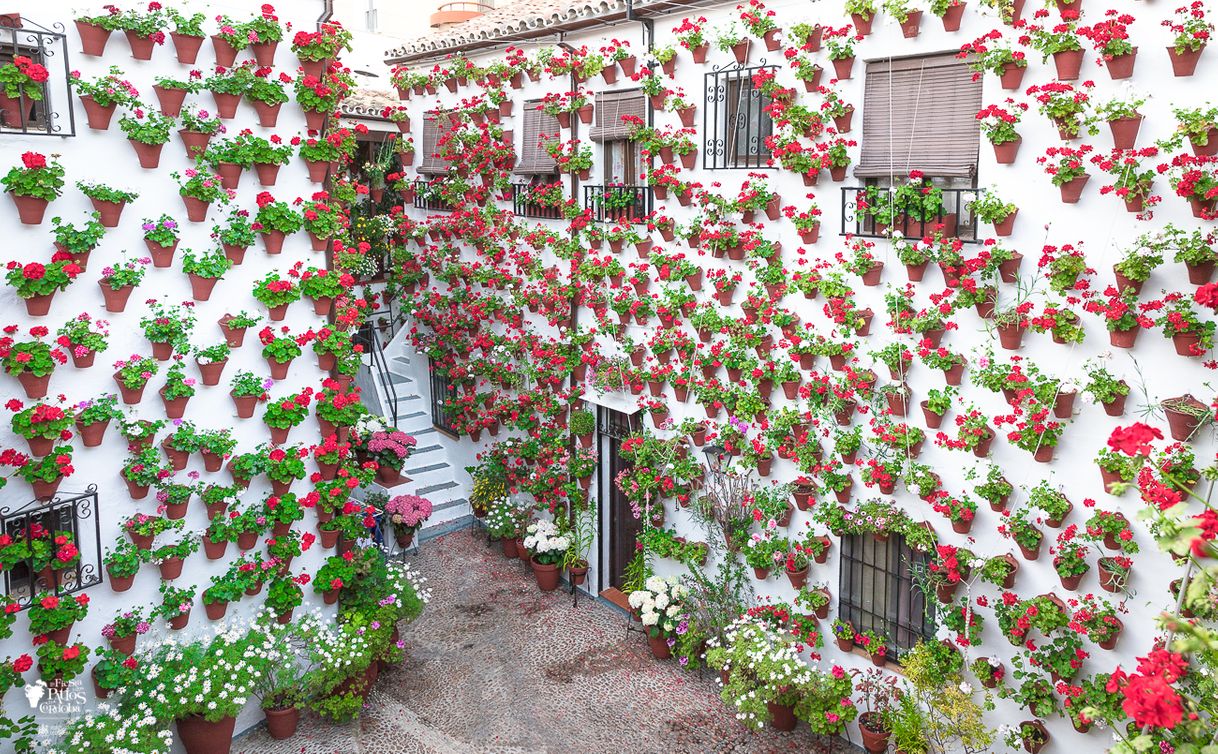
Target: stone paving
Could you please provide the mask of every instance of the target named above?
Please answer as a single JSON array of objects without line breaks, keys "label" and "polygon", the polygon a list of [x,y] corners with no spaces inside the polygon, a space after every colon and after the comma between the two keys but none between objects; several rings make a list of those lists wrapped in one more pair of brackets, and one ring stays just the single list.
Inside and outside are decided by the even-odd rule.
[{"label": "stone paving", "polygon": [[476,529],[455,532],[423,544],[420,554],[407,556],[432,587],[432,601],[422,618],[403,631],[409,657],[402,665],[382,673],[359,721],[338,727],[306,714],[295,738],[277,743],[259,729],[235,741],[233,751],[242,754],[452,754],[543,752],[593,754],[625,752],[679,754],[703,752],[814,752],[826,754],[859,751],[843,740],[813,736],[804,725],[789,734],[768,730],[756,735],[737,723],[720,699],[713,674],[683,672],[671,661],[654,661],[642,633],[626,633],[626,616],[614,608],[583,597],[575,608],[569,592],[541,593],[523,562],[508,559]]}]

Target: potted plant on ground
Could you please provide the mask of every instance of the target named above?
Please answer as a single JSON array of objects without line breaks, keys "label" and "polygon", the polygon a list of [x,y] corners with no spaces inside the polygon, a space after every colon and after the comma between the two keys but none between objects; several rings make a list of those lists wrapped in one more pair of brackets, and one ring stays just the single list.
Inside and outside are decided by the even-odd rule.
[{"label": "potted plant on ground", "polygon": [[[628,602],[641,621],[647,634],[649,646],[654,657],[661,660],[671,657],[671,646],[677,631],[677,627],[683,617],[679,608],[686,594],[685,588],[672,579],[650,577],[642,589],[632,591],[628,597]],[[675,606],[676,610],[669,609]]]},{"label": "potted plant on ground", "polygon": [[558,588],[562,560],[570,544],[570,540],[555,523],[543,520],[534,522],[527,527],[523,542],[528,552],[538,586],[543,591],[552,591]]},{"label": "potted plant on ground", "polygon": [[851,670],[854,680],[854,687],[860,698],[858,705],[859,709],[858,725],[863,741],[863,747],[871,753],[886,751],[891,734],[890,715],[901,696],[896,678],[878,669]]},{"label": "potted plant on ground", "polygon": [[384,511],[393,527],[396,540],[399,546],[405,548],[411,546],[415,534],[425,521],[430,517],[432,510],[432,502],[426,498],[416,495],[400,495],[392,498],[385,504]]}]

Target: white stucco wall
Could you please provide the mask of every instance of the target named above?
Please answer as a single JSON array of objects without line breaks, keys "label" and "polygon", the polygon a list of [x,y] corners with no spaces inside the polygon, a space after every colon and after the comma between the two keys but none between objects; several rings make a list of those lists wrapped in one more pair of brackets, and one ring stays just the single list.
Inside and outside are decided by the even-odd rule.
[{"label": "white stucco wall", "polygon": [[[1112,418],[1081,394],[1052,464],[1040,464],[999,436],[991,458],[1017,487],[1011,508],[1024,505],[1026,489],[1044,478],[1061,487],[1076,506],[1068,522],[1081,525],[1091,515],[1083,500],[1095,499],[1097,508],[1122,512],[1133,521],[1142,504],[1134,491],[1120,498],[1105,494],[1093,459],[1114,427],[1145,419],[1167,431],[1162,415],[1147,420],[1143,413],[1165,398],[1191,392],[1208,401],[1210,373],[1199,360],[1177,356],[1170,341],[1156,331],[1142,333],[1133,351],[1111,348],[1102,320],[1083,314],[1086,342],[1076,346],[1056,346],[1047,335],[1028,334],[1018,355],[1060,379],[1083,381],[1082,364],[1089,358],[1112,352],[1111,370],[1133,386],[1124,417]],[[1164,176],[1157,179],[1154,192],[1165,196],[1150,222],[1138,221],[1115,196],[1099,194],[1106,177],[1092,166],[1092,179],[1080,203],[1067,206],[1035,161],[1048,147],[1062,144],[1055,129],[1033,106],[1017,128],[1024,141],[1016,165],[997,166],[990,143],[980,140],[977,186],[995,186],[999,195],[1020,208],[1014,234],[1002,244],[1023,254],[1023,284],[1030,284],[1043,245],[1082,244],[1099,291],[1113,283],[1112,264],[1121,258],[1118,251],[1140,234],[1173,223],[1182,228],[1210,225],[1194,219],[1186,202],[1174,196]],[[1218,59],[1209,50],[1193,78],[1174,78],[1165,49],[1172,37],[1158,22],[1171,16],[1172,7],[1119,1],[1084,4],[1084,23],[1095,23],[1109,7],[1132,13],[1137,19],[1130,31],[1140,49],[1134,76],[1128,83],[1112,81],[1089,47],[1080,80],[1094,80],[1093,101],[1101,102],[1128,91],[1147,98],[1138,146],[1169,136],[1175,127],[1172,107],[1200,106],[1218,69]],[[1153,617],[1174,603],[1165,585],[1183,573],[1157,547],[1142,523],[1134,522],[1139,547],[1126,602],[1125,629],[1115,652],[1084,643],[1091,655],[1080,677],[1132,665],[1134,656],[1148,652],[1157,634]],[[938,18],[925,13],[920,37],[905,40],[893,18],[881,12],[873,33],[857,46],[853,78],[835,86],[840,96],[857,108],[849,138],[861,141],[866,61],[958,51],[963,44],[1001,26],[993,12],[969,2],[960,32],[945,33]],[[809,259],[830,259],[842,249],[840,188],[861,185],[852,177],[837,185],[823,171],[818,187],[805,188],[797,175],[781,170],[763,171],[784,202],[803,210],[812,191],[823,214],[819,243],[806,247]],[[999,517],[982,503],[970,536],[953,533],[949,522],[899,484],[895,499],[918,519],[933,521],[942,542],[967,546],[983,557],[1018,551],[1013,542],[998,536]],[[1047,529],[1039,561],[1022,561],[1015,589],[1024,598],[1053,591],[1065,598],[1093,593],[1119,603],[1120,596],[1100,591],[1095,560],[1076,594],[1062,589],[1047,552],[1059,530]],[[870,337],[861,340],[863,354],[895,338],[884,326],[884,290],[906,284],[906,273],[887,242],[877,240],[874,254],[886,263],[882,287],[854,287],[859,308],[870,306],[877,313]],[[705,73],[736,64],[731,55],[711,48],[706,65],[694,65],[687,51],[678,51],[674,87],[698,104],[697,127],[702,128]],[[971,454],[934,447],[931,429],[920,460],[934,468],[948,491],[957,494],[972,490],[963,473],[975,462]],[[777,0],[768,4],[781,27],[804,21],[839,27],[849,20],[839,2],[808,3]],[[991,345],[1000,358],[1009,355],[972,311],[956,316],[961,329],[949,332],[943,345],[966,356]],[[1029,52],[1030,62],[1020,92],[1002,91],[996,76],[983,76],[983,104],[997,104],[1011,96],[1027,102],[1023,88],[1054,79],[1053,63]],[[628,40],[641,58],[644,44],[639,24],[628,24],[565,35],[564,42],[596,48],[613,38]],[[707,16],[710,30],[734,15],[732,3],[655,18],[656,46],[676,44],[669,31],[685,16]],[[1056,717],[1048,724],[1057,747],[1102,752],[1110,742],[1108,732],[1077,735],[1067,719]],[[1143,287],[1142,301],[1161,296],[1161,290],[1192,292],[1183,267],[1168,259]],[[749,170],[704,171],[700,154],[698,168],[679,175],[733,198]],[[514,129],[518,153],[522,146],[521,103],[569,86],[544,77],[513,92],[516,116],[504,119],[504,128]],[[944,383],[940,374],[916,362],[908,381],[914,392],[908,423],[923,427],[916,403]],[[755,39],[749,64],[778,63],[780,83],[796,87],[802,104],[818,104],[789,73],[780,51],[770,53]],[[834,595],[830,618],[836,615],[840,546],[835,538],[827,565],[814,566],[808,583],[827,581]],[[792,292],[780,303],[827,332],[823,298],[810,302]],[[801,244],[792,222],[768,223],[765,234],[783,244],[784,261],[791,265]],[[417,111],[451,105],[480,92],[473,84],[452,95],[442,87],[436,97],[415,97],[406,104]],[[983,645],[967,651],[967,658],[1012,652],[988,611]],[[974,402],[990,416],[1009,412],[1001,397],[968,384],[967,369],[963,401]],[[857,668],[868,664],[865,657],[838,653],[825,620],[826,660]],[[782,576],[756,584],[759,593],[790,601],[795,592]],[[1011,702],[999,700],[992,722],[1016,722],[1031,716]],[[681,208],[673,197],[654,204],[681,224],[695,217],[695,208]],[[918,306],[945,286],[933,266],[918,289]],[[681,533],[704,539],[705,533],[690,527],[688,514],[670,504],[669,519]],[[692,398],[682,406],[665,391],[675,419],[706,416]],[[600,584],[608,550],[603,542],[596,547],[588,584]],[[1200,463],[1213,456],[1213,437],[1205,432],[1191,441]],[[794,463],[775,458],[771,480],[791,480],[797,473]],[[1104,153],[1113,145],[1102,122],[1099,135],[1084,140]],[[645,341],[659,324],[654,317],[646,328],[630,325],[628,335]],[[481,65],[500,55],[505,42],[491,52],[468,55]],[[588,185],[605,183],[599,152]],[[703,266],[741,268],[741,264],[700,256]],[[825,83],[832,79],[832,66],[823,51],[811,56],[825,68]],[[855,474],[855,501],[874,496]],[[598,77],[587,84],[592,90],[632,88],[628,81],[607,88]],[[676,115],[656,112],[655,124],[678,126]],[[810,514],[796,511],[790,531],[800,530]],[[675,563],[657,559],[660,574],[680,572]],[[993,587],[977,582],[970,594],[998,595]],[[538,43],[511,41],[529,51],[554,42],[551,37]],[[1002,285],[1000,303],[1011,300],[1015,286]],[[429,70],[435,59],[410,62],[414,70]],[[534,315],[529,322],[542,333],[554,332]],[[771,408],[789,405],[776,388]],[[422,118],[415,118],[414,139],[421,144]],[[623,265],[636,260],[630,249],[618,256]],[[657,244],[691,253],[684,245],[662,243],[656,234]],[[585,326],[594,320],[586,308],[578,317]],[[883,385],[889,382],[886,367],[876,364]],[[1029,2],[1023,17],[1030,18],[1036,4]],[[978,233],[988,236],[992,229],[983,222]],[[735,315],[743,294],[726,313]]]},{"label": "white stucco wall", "polygon": [[[111,344],[89,370],[76,370],[70,362],[54,371],[49,396],[64,394],[73,402],[116,391],[111,363],[134,353],[151,354],[139,325],[146,298],[161,297],[174,304],[191,298],[191,288],[179,265],[185,249],[209,250],[212,221],[222,220],[226,211],[213,205],[206,223],[189,223],[171,173],[191,167],[175,130],[156,170],[141,170],[115,116],[108,132],[89,130],[79,100],[73,95],[69,106],[75,109],[75,137],[1,135],[4,171],[26,151],[58,154],[67,172],[64,195],[51,204],[42,226],[20,225],[10,199],[0,202],[0,216],[7,239],[5,260],[46,261],[53,251],[50,218],[57,216],[79,223],[91,209],[89,201],[73,186],[76,180],[98,181],[141,193],[124,211],[119,227],[110,230],[90,258],[88,269],[66,292],[57,295],[49,317],[27,320],[24,304],[7,285],[0,292],[0,319],[7,323],[46,325],[53,332],[66,320],[84,311],[111,322]],[[171,41],[156,50],[151,61],[134,61],[121,33],[112,34],[104,58],[83,56],[72,21],[80,9],[78,3],[56,2],[19,2],[9,9],[42,26],[64,25],[72,68],[92,79],[117,65],[155,109],[154,78],[158,75],[185,77],[191,68],[178,64]],[[281,256],[267,256],[259,240],[249,249],[243,263],[226,274],[209,301],[196,303],[198,321],[190,342],[198,347],[224,342],[216,321],[227,311],[266,312],[251,294],[254,282],[273,270],[285,272],[295,263],[325,267],[324,254],[311,251],[308,237],[302,232],[288,239]],[[75,474],[63,482],[60,495],[79,493],[92,483],[97,486],[102,551],[125,539],[118,526],[133,512],[156,513],[155,492],[142,501],[131,501],[119,471],[126,458],[125,443],[112,423],[101,447],[86,449],[75,440]],[[172,269],[151,268],[123,313],[105,313],[97,281],[103,267],[127,255],[146,256],[140,222],[167,213],[180,221],[182,238]],[[239,443],[238,452],[248,452],[269,438],[259,410],[251,420],[237,420],[227,384],[241,369],[269,375],[256,334],[261,325],[247,332],[244,347],[234,350],[218,387],[202,387],[190,401],[185,418],[204,428],[231,428]],[[144,565],[130,591],[116,595],[106,579],[86,591],[92,601],[88,619],[74,626],[73,635],[96,649],[106,644],[99,631],[120,609],[160,605],[160,578],[155,565]],[[246,127],[261,135],[279,134],[286,140],[307,130],[302,112],[291,101],[283,106],[276,128],[261,128],[248,101],[226,125],[230,136]],[[231,544],[224,559],[210,562],[201,550],[189,558],[177,586],[195,585],[199,593],[241,553]],[[306,199],[322,187],[309,181],[304,163],[298,158],[282,168],[271,192],[280,200]],[[293,363],[288,378],[273,385],[272,396],[292,395],[308,385],[318,389],[323,378],[310,348]],[[281,19],[291,21],[294,30],[314,30],[324,4],[316,0],[283,0],[275,4]],[[209,31],[220,12],[242,20],[259,8],[250,2],[175,2],[185,12],[201,11],[209,16]],[[157,391],[163,383],[164,365],[132,412],[138,417],[163,418],[165,414]],[[324,323],[307,300],[292,305],[285,323],[296,334]],[[15,476],[0,494],[0,508],[15,509],[30,501],[29,486]],[[0,649],[8,657],[32,652],[24,615]],[[186,629],[171,633],[179,639],[205,635],[216,626],[206,618],[200,595]],[[255,197],[263,189],[252,171],[242,176],[235,205],[256,211]],[[314,572],[329,552],[318,543],[292,564],[293,573]],[[207,524],[206,512],[196,496],[185,519],[185,531],[200,536]],[[227,620],[238,620],[260,608],[267,592],[229,606]],[[290,443],[312,444],[318,437],[317,421],[312,415],[289,436]],[[298,62],[290,47],[291,31],[277,52],[276,67],[294,76]],[[196,453],[186,471],[200,471],[202,483],[231,484],[228,472],[206,473]],[[242,497],[242,504],[260,503],[271,490],[265,478],[256,480]],[[26,713],[26,699],[15,689],[5,699],[6,714],[16,717]],[[15,378],[0,377],[0,396],[26,398]],[[262,720],[255,700],[238,720],[238,732]],[[25,450],[25,440],[12,434],[6,419],[0,427],[3,445]],[[208,73],[214,64],[210,42],[205,42],[195,67]],[[80,544],[86,564],[100,559],[91,533]],[[139,646],[148,646],[170,632],[160,619],[151,634],[139,638]],[[186,98],[215,112],[211,96],[207,91]],[[312,512],[294,528],[316,533]],[[94,700],[87,672],[81,677],[90,705]],[[308,584],[305,607],[320,602]],[[309,491],[307,479],[292,489],[300,495]],[[192,358],[188,358],[187,377],[198,377]]]}]

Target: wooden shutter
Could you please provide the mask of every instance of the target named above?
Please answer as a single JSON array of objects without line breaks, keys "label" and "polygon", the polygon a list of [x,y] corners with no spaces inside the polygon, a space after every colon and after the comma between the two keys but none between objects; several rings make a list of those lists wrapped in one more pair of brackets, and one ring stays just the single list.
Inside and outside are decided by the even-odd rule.
[{"label": "wooden shutter", "polygon": [[540,136],[544,134],[551,137],[560,133],[561,129],[556,118],[537,109],[542,100],[525,101],[522,117],[523,127],[521,154],[513,173],[524,175],[547,175],[557,172],[556,163],[539,143]]},{"label": "wooden shutter", "polygon": [[417,169],[418,174],[433,175],[448,173],[448,161],[441,158],[437,155],[438,143],[441,137],[442,129],[442,123],[447,123],[446,116],[438,112],[425,113],[422,139],[421,162]]},{"label": "wooden shutter", "polygon": [[646,121],[647,114],[645,97],[640,90],[619,92],[602,92],[595,95],[595,121],[589,135],[592,141],[607,141],[627,139],[632,129],[622,120],[622,116],[633,116]]},{"label": "wooden shutter", "polygon": [[975,175],[979,148],[979,125],[974,117],[982,102],[981,81],[975,81],[966,63],[951,54],[886,61],[875,61],[867,63],[863,109],[862,153],[854,172],[858,177],[878,177],[903,178],[912,170],[920,170],[930,177],[966,177]]}]

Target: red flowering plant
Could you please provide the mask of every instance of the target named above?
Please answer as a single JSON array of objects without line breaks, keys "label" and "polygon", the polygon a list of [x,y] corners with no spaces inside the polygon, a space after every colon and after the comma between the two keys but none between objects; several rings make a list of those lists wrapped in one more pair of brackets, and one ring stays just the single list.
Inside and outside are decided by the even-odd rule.
[{"label": "red flowering plant", "polygon": [[1176,340],[1178,354],[1190,356],[1203,356],[1214,346],[1214,332],[1218,327],[1212,318],[1204,317],[1197,312],[1192,298],[1180,292],[1167,293],[1161,300],[1149,301],[1142,305],[1143,312],[1158,314],[1153,323],[1162,329],[1164,337]]},{"label": "red flowering plant", "polygon": [[66,363],[68,356],[61,350],[41,340],[49,334],[48,328],[41,326],[31,327],[28,332],[32,339],[25,341],[16,341],[13,336],[19,331],[15,324],[4,327],[4,334],[0,339],[0,361],[6,373],[15,376],[27,373],[40,377],[51,374],[57,365]]},{"label": "red flowering plant", "polygon": [[[1138,658],[1136,672],[1131,674],[1118,667],[1111,674],[1106,689],[1121,695],[1120,709],[1130,719],[1137,730],[1128,740],[1131,746],[1151,747],[1168,735],[1175,744],[1206,745],[1213,737],[1212,723],[1205,713],[1209,701],[1192,690],[1203,677],[1190,664],[1188,656],[1166,649],[1161,643],[1157,643],[1149,654]],[[1181,625],[1177,631],[1186,631],[1192,635],[1191,641],[1201,640],[1201,631]]]},{"label": "red flowering plant", "polygon": [[1027,104],[1007,98],[1003,105],[988,105],[977,112],[976,117],[982,132],[991,144],[998,145],[1019,140],[1021,138],[1015,128],[1028,108]]},{"label": "red flowering plant", "polygon": [[309,450],[303,447],[297,446],[287,447],[265,446],[261,449],[266,452],[267,462],[265,466],[265,472],[268,478],[275,482],[288,483],[306,478],[307,472],[303,459],[309,457]]},{"label": "red flowering plant", "polygon": [[348,69],[342,69],[334,66],[320,75],[306,74],[297,78],[294,84],[297,104],[306,112],[333,113],[340,102],[347,97],[354,86],[354,81]]},{"label": "red flowering plant", "polygon": [[855,57],[854,45],[863,40],[863,36],[856,33],[850,24],[840,28],[835,28],[827,26],[823,27],[822,40],[830,60],[843,60]]},{"label": "red flowering plant", "polygon": [[703,31],[708,19],[700,16],[695,19],[685,18],[678,25],[672,29],[672,33],[678,44],[691,52],[707,45],[708,41]]},{"label": "red flowering plant", "polygon": [[1031,396],[1027,396],[1024,401],[1017,406],[1012,414],[994,417],[995,427],[1009,426],[1006,436],[1010,443],[1030,453],[1036,454],[1043,449],[1053,449],[1060,441],[1065,428],[1063,424],[1053,419],[1052,406],[1041,404]]},{"label": "red flowering plant", "polygon": [[[15,55],[10,62],[0,66],[0,86],[6,96],[12,99],[22,98],[32,101],[41,101],[44,96],[44,85],[50,77],[45,66],[24,55]],[[9,124],[16,126],[20,124]]]},{"label": "red flowering plant", "polygon": [[291,204],[283,201],[276,201],[272,194],[264,191],[258,194],[256,201],[259,209],[251,226],[254,231],[264,233],[276,231],[286,234],[291,234],[299,231],[304,223],[304,219],[301,213],[293,208]]},{"label": "red flowering plant", "polygon": [[75,417],[71,409],[66,411],[58,406],[46,403],[38,403],[28,408],[18,399],[11,399],[4,405],[11,411],[15,412],[11,422],[13,432],[27,439],[38,438],[49,440],[70,440],[72,436],[71,427]]},{"label": "red flowering plant", "polygon": [[1116,57],[1132,54],[1136,49],[1130,41],[1128,26],[1135,21],[1134,17],[1110,7],[1105,13],[1105,20],[1092,25],[1079,28],[1078,34],[1089,40],[1092,46],[1100,56],[1100,62],[1109,61]]},{"label": "red flowering plant", "polygon": [[1084,311],[1101,316],[1109,332],[1125,332],[1139,328],[1152,328],[1156,322],[1144,313],[1144,306],[1139,306],[1136,293],[1130,288],[1119,291],[1113,286],[1108,286],[1103,293],[1106,299],[1092,298],[1083,303]]},{"label": "red flowering plant", "polygon": [[316,411],[318,418],[340,427],[351,427],[366,410],[361,403],[358,389],[342,390],[338,382],[332,379],[328,379],[323,382],[323,389],[316,394]]},{"label": "red flowering plant", "polygon": [[1086,178],[1088,174],[1085,166],[1088,153],[1092,151],[1092,146],[1084,144],[1076,148],[1068,147],[1051,147],[1046,150],[1045,155],[1037,159],[1038,164],[1044,165],[1044,172],[1049,176],[1054,186],[1060,187],[1079,178]]},{"label": "red flowering plant", "polygon": [[1172,158],[1170,163],[1160,164],[1157,168],[1160,174],[1167,173],[1172,188],[1176,195],[1189,201],[1194,205],[1194,215],[1203,219],[1213,219],[1218,216],[1215,212],[1215,204],[1218,200],[1218,158],[1181,154]]},{"label": "red flowering plant", "polygon": [[81,642],[68,645],[62,645],[55,641],[48,641],[39,645],[36,653],[38,657],[38,668],[44,681],[49,681],[53,679],[71,680],[80,674],[84,669],[88,661],[90,650],[88,646]]},{"label": "red flowering plant", "polygon": [[1068,139],[1076,138],[1085,132],[1094,135],[1099,132],[1094,123],[1094,117],[1090,114],[1091,104],[1090,93],[1094,86],[1093,82],[1088,80],[1077,86],[1062,82],[1051,82],[1029,87],[1026,94],[1034,98],[1042,115],[1054,122],[1062,137]]},{"label": "red flowering plant", "polygon": [[15,196],[25,196],[39,198],[49,202],[61,195],[63,187],[65,171],[53,155],[50,161],[41,153],[27,152],[22,155],[22,167],[12,167],[0,181],[6,191]]},{"label": "red flowering plant", "polygon": [[1060,23],[1045,23],[1051,15],[1049,9],[1041,8],[1034,13],[1032,22],[1020,21],[1014,25],[1023,32],[1019,39],[1020,44],[1029,46],[1042,53],[1042,59],[1047,61],[1049,57],[1061,52],[1077,51],[1083,49],[1079,38],[1080,34],[1077,28],[1079,14],[1077,10],[1062,10]]},{"label": "red flowering plant", "polygon": [[58,630],[72,626],[76,622],[84,620],[88,613],[90,600],[87,594],[79,594],[72,598],[62,597],[46,592],[34,596],[28,611],[30,633],[36,638],[43,637]]},{"label": "red flowering plant", "polygon": [[255,285],[252,295],[269,309],[293,303],[301,298],[301,289],[292,279],[282,277],[277,272],[271,271]]},{"label": "red flowering plant", "polygon": [[303,336],[291,336],[289,328],[285,326],[280,328],[280,334],[276,335],[270,326],[262,329],[258,334],[259,340],[263,345],[262,356],[268,360],[280,364],[285,364],[290,362],[301,355],[303,345],[307,342]]},{"label": "red flowering plant", "polygon": [[974,72],[973,81],[978,80],[982,74],[989,72],[999,76],[1003,75],[1009,66],[1027,68],[1026,54],[1005,43],[1005,38],[1001,31],[995,29],[990,32],[961,47],[957,57],[967,60],[969,66]]},{"label": "red flowering plant", "polygon": [[1042,635],[1047,636],[1060,629],[1067,627],[1070,617],[1064,603],[1049,595],[1042,595],[1022,601],[1014,592],[1004,592],[994,608],[1000,630],[1013,645],[1019,646],[1025,643],[1033,630],[1039,631]]},{"label": "red flowering plant", "polygon": [[52,255],[50,263],[30,262],[23,264],[11,260],[7,266],[6,280],[21,299],[52,295],[67,288],[83,270],[75,260],[74,255],[67,251],[56,252]]},{"label": "red flowering plant", "polygon": [[302,159],[312,162],[338,162],[352,159],[355,153],[358,145],[355,132],[347,128],[339,128],[327,132],[325,136],[320,138],[311,131],[307,138],[299,143],[299,152]]},{"label": "red flowering plant", "polygon": [[960,647],[980,646],[984,622],[983,618],[967,599],[962,601],[947,607],[942,614],[942,625],[950,631],[955,633],[953,640]]},{"label": "red flowering plant", "polygon": [[301,61],[308,62],[334,61],[344,50],[351,51],[352,34],[336,21],[329,21],[320,25],[319,31],[313,32],[298,31],[292,38],[291,49]]},{"label": "red flowering plant", "polygon": [[269,427],[281,429],[290,428],[300,424],[309,416],[309,406],[312,400],[313,388],[305,388],[302,392],[276,400],[272,400],[268,402],[263,418],[264,423]]},{"label": "red flowering plant", "polygon": [[1151,193],[1151,189],[1156,173],[1154,169],[1141,169],[1144,159],[1155,157],[1160,153],[1157,147],[1147,147],[1140,149],[1115,149],[1106,154],[1095,154],[1090,161],[1111,177],[1111,182],[1101,187],[1100,192],[1105,195],[1114,193],[1131,207],[1136,207],[1139,212],[1146,206],[1152,206],[1161,202],[1161,197]]},{"label": "red flowering plant", "polygon": [[1178,54],[1188,51],[1197,52],[1205,47],[1214,29],[1214,24],[1208,20],[1205,4],[1202,0],[1194,0],[1188,4],[1175,9],[1175,19],[1164,19],[1160,24],[1170,30],[1174,37],[1172,49]]},{"label": "red flowering plant", "polygon": [[1045,271],[1050,287],[1054,292],[1062,294],[1073,290],[1082,291],[1087,289],[1087,281],[1081,277],[1086,274],[1093,274],[1094,270],[1089,267],[1085,256],[1080,246],[1065,244],[1060,247],[1047,245],[1042,248],[1042,254],[1038,262],[1038,268]]},{"label": "red flowering plant", "polygon": [[1079,634],[1086,634],[1094,643],[1103,644],[1121,633],[1122,625],[1117,615],[1117,610],[1104,598],[1088,593],[1084,597],[1069,600],[1068,604],[1072,612],[1072,617],[1069,628]]},{"label": "red flowering plant", "polygon": [[957,436],[954,440],[943,431],[936,434],[935,445],[949,449],[975,452],[984,441],[993,437],[993,431],[989,426],[987,415],[975,407],[971,406],[955,416],[955,423],[957,427]]},{"label": "red flowering plant", "polygon": [[954,524],[970,525],[976,516],[977,506],[976,502],[967,497],[957,497],[950,495],[945,495],[936,499],[932,506],[933,510],[949,519]]}]

